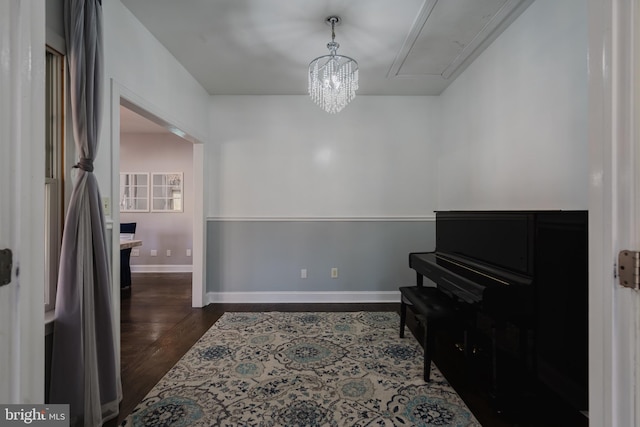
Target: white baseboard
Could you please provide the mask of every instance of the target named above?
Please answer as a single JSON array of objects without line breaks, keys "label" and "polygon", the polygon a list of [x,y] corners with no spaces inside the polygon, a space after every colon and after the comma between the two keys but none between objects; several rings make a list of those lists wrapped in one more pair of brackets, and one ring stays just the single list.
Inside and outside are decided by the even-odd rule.
[{"label": "white baseboard", "polygon": [[206,304],[213,303],[400,303],[400,291],[370,292],[371,291],[356,292],[298,292],[292,291],[290,292],[208,292],[206,295]]},{"label": "white baseboard", "polygon": [[131,272],[134,273],[189,273],[193,272],[193,265],[131,265]]}]

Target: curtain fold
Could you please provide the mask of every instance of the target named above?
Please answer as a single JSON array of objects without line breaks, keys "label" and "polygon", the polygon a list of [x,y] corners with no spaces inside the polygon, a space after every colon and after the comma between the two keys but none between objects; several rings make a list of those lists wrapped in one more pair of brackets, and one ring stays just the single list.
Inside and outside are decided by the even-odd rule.
[{"label": "curtain fold", "polygon": [[119,374],[116,370],[116,355],[113,329],[110,275],[104,217],[98,183],[93,171],[93,164],[97,150],[102,110],[103,70],[102,47],[102,17],[101,2],[97,0],[65,0],[65,31],[70,82],[70,96],[74,138],[79,160],[74,167],[77,171],[64,227],[56,302],[56,316],[53,340],[50,398],[51,403],[65,403],[70,405],[71,425],[98,426],[118,415],[118,405],[122,395]]}]

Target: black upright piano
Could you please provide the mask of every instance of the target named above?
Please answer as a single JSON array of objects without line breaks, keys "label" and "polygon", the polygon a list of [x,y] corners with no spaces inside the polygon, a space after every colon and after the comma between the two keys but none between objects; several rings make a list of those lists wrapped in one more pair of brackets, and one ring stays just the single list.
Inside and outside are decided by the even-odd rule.
[{"label": "black upright piano", "polygon": [[527,350],[535,377],[578,409],[587,409],[588,335],[588,272],[587,211],[437,211],[436,216],[436,250],[431,252],[409,254],[409,266],[416,271],[418,285],[423,285],[423,278],[427,278],[458,303],[499,324],[512,323],[531,331],[532,343]]}]

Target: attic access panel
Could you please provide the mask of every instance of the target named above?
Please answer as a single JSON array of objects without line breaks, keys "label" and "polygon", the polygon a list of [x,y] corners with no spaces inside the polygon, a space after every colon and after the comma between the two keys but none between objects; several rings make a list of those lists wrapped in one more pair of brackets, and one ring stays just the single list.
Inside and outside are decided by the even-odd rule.
[{"label": "attic access panel", "polygon": [[533,2],[533,0],[426,0],[419,14],[391,68],[388,77],[393,78],[400,77],[440,76],[446,80],[459,74]]}]

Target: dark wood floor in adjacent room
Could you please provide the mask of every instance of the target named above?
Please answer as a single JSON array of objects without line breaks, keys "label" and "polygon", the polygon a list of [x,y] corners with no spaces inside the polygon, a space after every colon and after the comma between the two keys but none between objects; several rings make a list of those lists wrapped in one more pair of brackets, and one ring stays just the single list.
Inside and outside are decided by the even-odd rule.
[{"label": "dark wood floor in adjacent room", "polygon": [[[131,293],[124,295],[121,301],[121,367],[123,394],[118,421],[114,420],[104,425],[110,427],[118,425],[125,418],[164,375],[215,322],[224,312],[241,311],[399,311],[399,304],[213,304],[201,309],[191,308],[191,274],[179,273],[146,274],[134,274]],[[568,407],[550,393],[544,392],[526,402],[524,409],[512,410],[497,413],[489,400],[485,384],[473,376],[464,374],[464,364],[460,353],[444,339],[435,358],[435,362],[474,413],[483,426],[505,427],[509,426],[538,427],[546,426],[581,427],[589,425],[587,419],[576,411]],[[417,326],[414,319],[408,315],[408,327],[415,332]],[[414,339],[408,333],[408,339]]]}]

